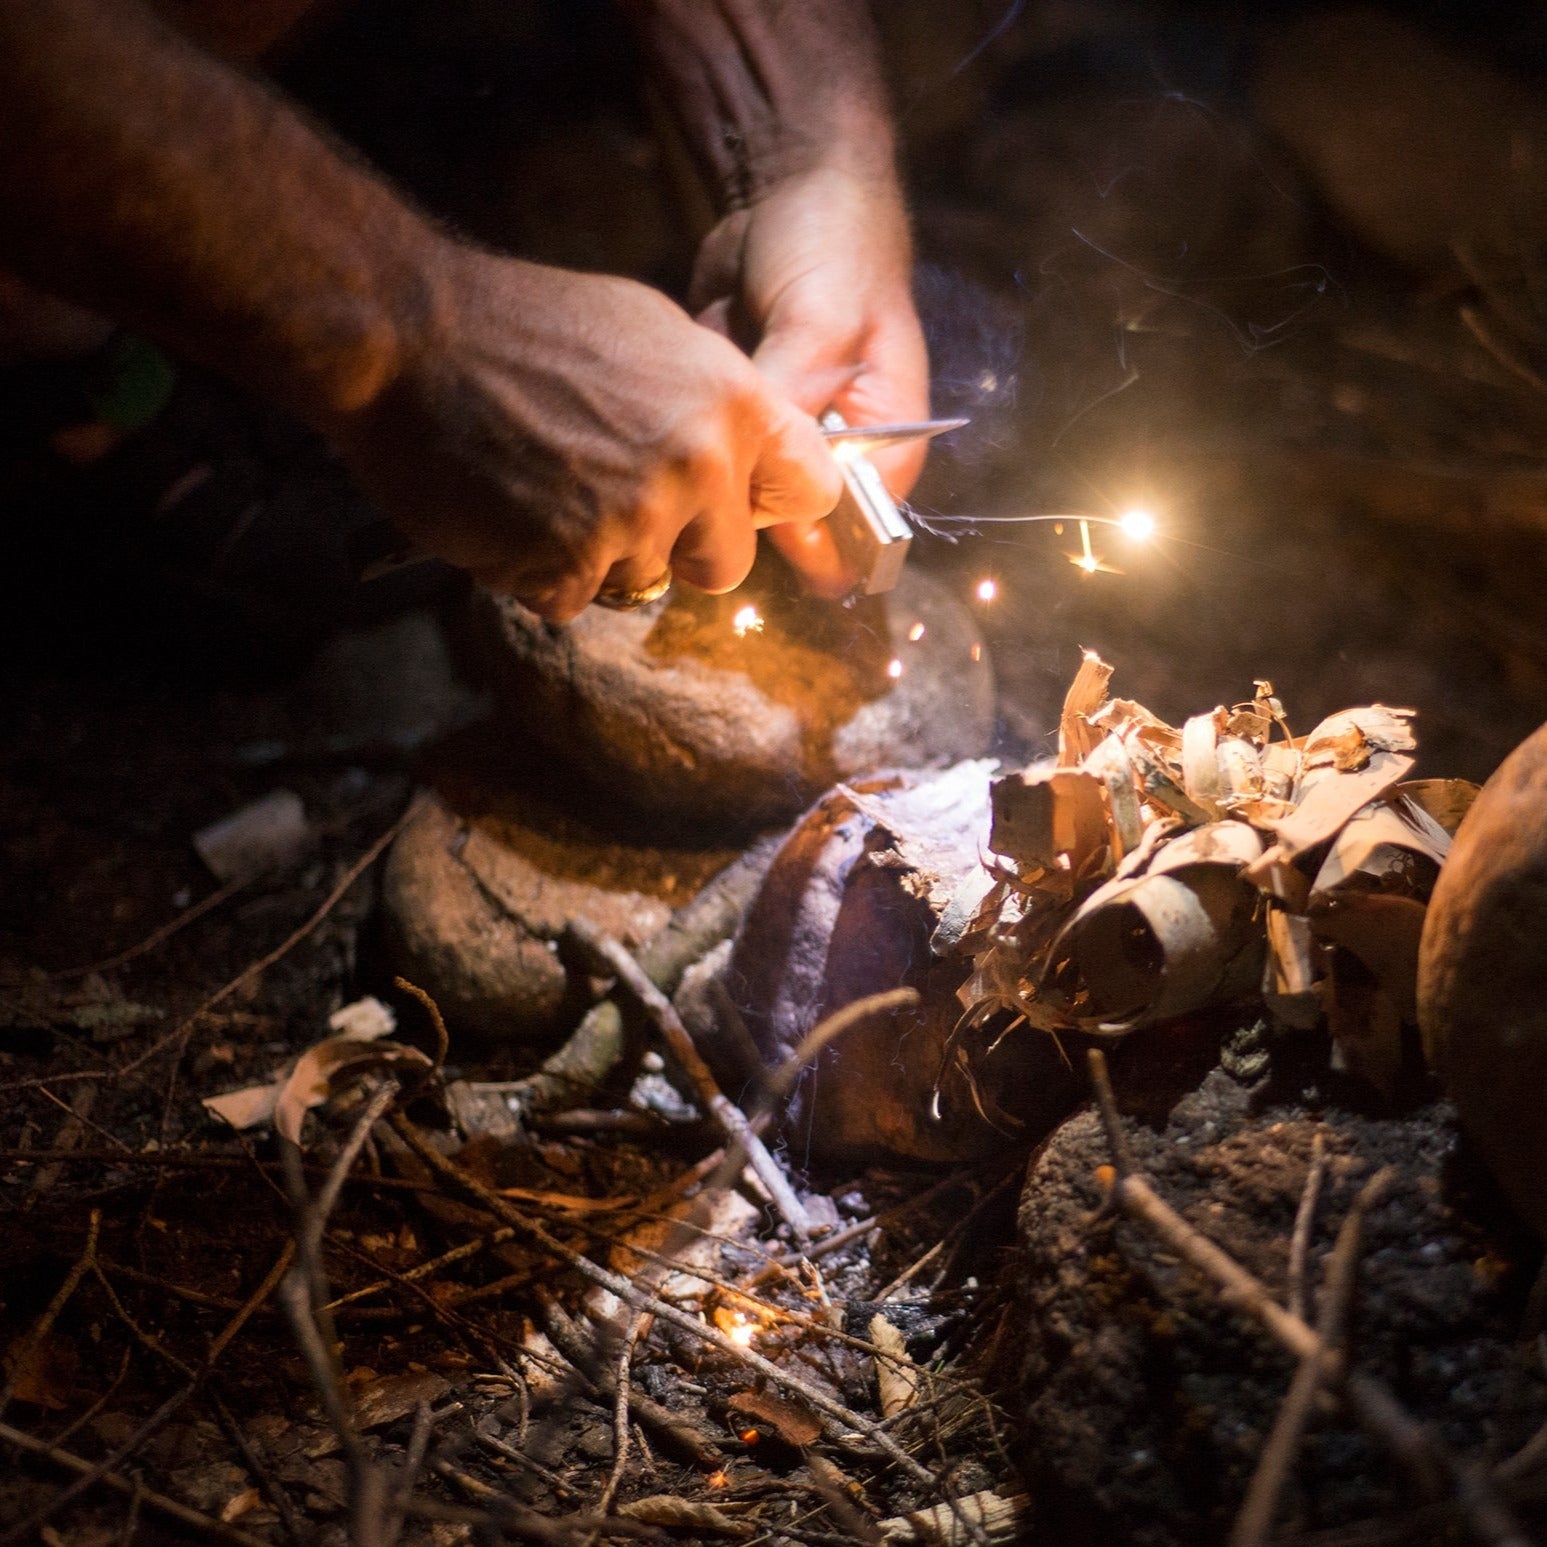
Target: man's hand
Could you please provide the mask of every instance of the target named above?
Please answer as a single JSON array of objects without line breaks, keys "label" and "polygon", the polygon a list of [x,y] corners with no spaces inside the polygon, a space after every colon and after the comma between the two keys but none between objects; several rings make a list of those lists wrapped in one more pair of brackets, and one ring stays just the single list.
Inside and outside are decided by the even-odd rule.
[{"label": "man's hand", "polygon": [[[853,425],[920,420],[929,414],[927,356],[910,289],[910,247],[905,214],[893,179],[874,172],[825,167],[787,177],[750,205],[727,216],[714,228],[700,250],[691,299],[702,321],[745,344],[769,386],[812,416],[834,406]],[[848,593],[857,578],[845,566],[824,526],[797,521],[772,529],[770,536],[816,594],[837,597]],[[879,453],[874,457],[894,495],[904,495],[918,476],[926,453],[922,444]]]},{"label": "man's hand", "polygon": [[439,264],[441,305],[394,381],[368,405],[331,428],[356,476],[421,545],[557,622],[577,615],[603,584],[633,590],[657,579],[669,564],[679,579],[706,591],[726,591],[738,585],[753,563],[757,525],[821,519],[841,493],[839,471],[812,418],[792,407],[738,350],[657,292],[628,280],[569,273],[447,246]]}]

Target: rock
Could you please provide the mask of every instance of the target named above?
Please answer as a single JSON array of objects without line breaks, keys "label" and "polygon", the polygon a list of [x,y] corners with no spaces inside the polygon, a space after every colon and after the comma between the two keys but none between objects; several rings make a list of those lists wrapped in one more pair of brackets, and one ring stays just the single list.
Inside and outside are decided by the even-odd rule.
[{"label": "rock", "polygon": [[[966,974],[965,960],[932,958],[929,940],[957,885],[977,872],[988,821],[988,762],[969,762],[940,773],[881,777],[827,795],[798,825],[775,860],[736,940],[724,980],[767,1067],[777,1068],[821,1018],[865,995],[906,984],[920,989],[919,1008],[859,1025],[825,1053],[803,1081],[790,1107],[796,1153],[849,1158],[880,1152],[927,1162],[960,1159],[995,1151],[1011,1136],[1044,1129],[1066,1110],[1072,1086],[1052,1040],[1026,1030],[1010,1035],[991,1056],[978,1042],[962,1049],[973,1067],[976,1092],[954,1060],[941,1072],[961,1008],[954,995]],[[717,1071],[727,1082],[744,1078],[729,1046]],[[940,1084],[940,1117],[932,1115],[937,1079]]]},{"label": "rock", "polygon": [[[793,817],[833,783],[884,766],[921,766],[983,751],[993,728],[993,681],[980,638],[964,606],[939,582],[913,568],[894,592],[847,608],[791,594],[769,560],[745,586],[730,596],[710,597],[679,588],[661,602],[629,614],[592,607],[565,628],[549,626],[518,604],[484,595],[475,598],[469,625],[476,671],[488,681],[511,718],[608,798],[703,828],[747,831]],[[762,617],[762,628],[738,632],[733,619],[749,605]]]},{"label": "rock", "polygon": [[[1142,1226],[1092,1218],[1101,1200],[1095,1173],[1111,1157],[1094,1115],[1087,1109],[1064,1123],[1031,1161],[1018,1222],[1018,1358],[1023,1396],[1020,1454],[1046,1538],[1069,1547],[1181,1547],[1225,1538],[1293,1373],[1293,1361],[1261,1332],[1224,1307],[1217,1293]],[[1319,1101],[1313,1106],[1240,1085],[1218,1070],[1167,1111],[1126,1123],[1129,1140],[1161,1197],[1259,1277],[1283,1301],[1287,1250],[1316,1132],[1322,1132],[1329,1164],[1309,1259],[1323,1261],[1354,1193],[1383,1164],[1399,1168],[1399,1184],[1366,1224],[1355,1335],[1359,1367],[1393,1385],[1414,1415],[1462,1453],[1509,1454],[1547,1415],[1547,1389],[1538,1366],[1513,1342],[1533,1260],[1524,1236],[1502,1237],[1473,1221],[1478,1199],[1458,1189],[1453,1113],[1442,1104],[1378,1121]],[[1275,1535],[1294,1538],[1409,1504],[1403,1479],[1345,1418],[1313,1425],[1296,1462]],[[1153,1103],[1152,1070],[1125,1084]]]},{"label": "rock", "polygon": [[1540,1119],[1547,1090],[1547,964],[1541,948],[1547,933],[1547,726],[1520,744],[1489,780],[1460,827],[1431,898],[1419,951],[1418,1016],[1426,1055],[1459,1110],[1461,1120],[1515,1207],[1538,1232],[1547,1237],[1547,1134]]},{"label": "rock", "polygon": [[509,1040],[547,1040],[573,1019],[590,995],[588,980],[568,972],[554,945],[570,917],[583,919],[637,949],[669,923],[675,907],[687,901],[732,857],[725,850],[662,850],[605,833],[561,812],[536,795],[463,788],[451,800],[434,795],[393,844],[385,869],[382,892],[389,945],[397,971],[433,995],[451,1027]]},{"label": "rock", "polygon": [[1316,179],[1325,196],[1356,234],[1379,252],[1420,269],[1449,271],[1454,266],[1453,245],[1457,240],[1509,253],[1519,245],[1521,211],[1540,208],[1540,168],[1547,153],[1547,104],[1533,97],[1520,82],[1477,61],[1451,53],[1403,21],[1369,8],[1330,14],[1320,10],[1298,18],[1261,48],[1255,94],[1262,119]]}]

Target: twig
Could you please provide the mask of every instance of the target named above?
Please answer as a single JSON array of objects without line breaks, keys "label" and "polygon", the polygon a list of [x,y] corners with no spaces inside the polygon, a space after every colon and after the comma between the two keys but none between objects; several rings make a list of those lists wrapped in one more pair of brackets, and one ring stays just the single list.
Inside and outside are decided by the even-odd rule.
[{"label": "twig", "polygon": [[748,1164],[773,1198],[774,1204],[800,1242],[811,1236],[811,1219],[777,1162],[753,1130],[745,1113],[725,1097],[672,1004],[620,943],[577,918],[566,925],[566,937],[600,970],[615,977],[645,1010],[693,1087],[699,1101],[717,1123],[730,1143],[743,1146]]},{"label": "twig", "polygon": [[36,1438],[0,1421],[0,1441],[32,1454],[41,1456],[95,1483],[99,1482],[121,1494],[132,1497],[137,1491],[143,1505],[209,1539],[236,1547],[272,1547],[267,1541],[147,1488],[113,1470],[104,1470],[67,1450]]},{"label": "twig", "polygon": [[[255,877],[249,874],[237,877],[221,885],[218,889],[184,909],[136,944],[103,959],[91,963],[46,973],[45,981],[61,982],[111,971],[153,951],[184,928],[209,912],[249,885]],[[4,987],[21,986],[26,979],[6,980]]]},{"label": "twig", "polygon": [[[1146,1224],[1184,1259],[1217,1284],[1223,1302],[1260,1323],[1298,1360],[1316,1357],[1321,1343],[1312,1327],[1277,1304],[1263,1284],[1167,1205],[1136,1170],[1122,1132],[1102,1050],[1090,1049],[1087,1056],[1099,1112],[1117,1164],[1110,1200],[1127,1215]],[[1406,1412],[1384,1385],[1370,1376],[1349,1374],[1339,1384],[1356,1421],[1406,1470],[1423,1493],[1433,1493],[1437,1483],[1448,1484],[1462,1520],[1482,1547],[1530,1547],[1530,1543],[1486,1478],[1476,1469],[1463,1469],[1439,1441]]]},{"label": "twig", "polygon": [[449,1035],[445,1021],[438,1005],[432,996],[424,989],[400,976],[394,976],[394,985],[401,991],[410,995],[420,1003],[430,1017],[437,1041],[430,1078],[437,1076],[444,1064],[449,1048]]},{"label": "twig", "polygon": [[238,1424],[212,1383],[206,1395],[221,1427],[240,1455],[246,1468],[256,1477],[263,1492],[275,1510],[286,1536],[294,1547],[303,1547],[307,1539],[306,1530],[284,1485],[274,1474],[266,1459]]},{"label": "twig", "polygon": [[383,1476],[371,1460],[356,1427],[337,1364],[331,1319],[325,1309],[328,1298],[321,1258],[322,1239],[348,1173],[374,1127],[395,1100],[398,1086],[388,1079],[371,1095],[315,1198],[308,1195],[297,1146],[284,1139],[278,1140],[290,1191],[297,1212],[295,1263],[282,1285],[281,1300],[331,1426],[344,1450],[348,1472],[353,1547],[387,1547],[387,1492]]},{"label": "twig", "polygon": [[[29,1540],[51,1517],[116,1470],[163,1427],[199,1391],[227,1346],[278,1286],[294,1258],[294,1244],[288,1241],[266,1276],[213,1342],[193,1381],[162,1403],[136,1430],[124,1444],[99,1463],[87,1464],[78,1479],[0,1537],[0,1547],[17,1547]],[[257,1540],[240,1533],[248,1541]]]},{"label": "twig", "polygon": [[1307,1312],[1307,1259],[1316,1210],[1326,1169],[1324,1134],[1319,1128],[1313,1136],[1311,1158],[1292,1233],[1287,1274],[1287,1305],[1291,1313],[1304,1319]]},{"label": "twig", "polygon": [[133,1073],[175,1042],[185,1040],[199,1018],[284,957],[318,928],[359,879],[381,855],[424,804],[425,797],[421,794],[412,801],[392,824],[348,867],[332,889],[311,915],[276,947],[249,965],[206,999],[180,1023],[138,1056],[116,1070],[101,1072],[99,1078],[120,1077]]},{"label": "twig", "polygon": [[[1278,1503],[1301,1440],[1304,1428],[1322,1391],[1336,1384],[1343,1373],[1348,1322],[1357,1278],[1357,1264],[1365,1217],[1389,1192],[1397,1177],[1394,1167],[1380,1170],[1360,1191],[1346,1215],[1327,1266],[1316,1329],[1319,1347],[1315,1354],[1301,1360],[1258,1463],[1230,1537],[1230,1547],[1263,1547],[1269,1541]],[[1312,1168],[1320,1159],[1319,1146]]]},{"label": "twig", "polygon": [[95,1268],[101,1213],[100,1209],[93,1209],[90,1214],[86,1241],[81,1253],[51,1300],[20,1344],[11,1353],[9,1375],[0,1391],[0,1416],[4,1413],[14,1395],[17,1382],[86,1274]]},{"label": "twig", "polygon": [[636,1311],[625,1332],[616,1364],[616,1387],[613,1418],[614,1440],[614,1456],[611,1470],[595,1511],[604,1517],[608,1514],[625,1471],[629,1447],[629,1419],[632,1359],[645,1317],[645,1312]]},{"label": "twig", "polygon": [[859,1416],[804,1379],[783,1369],[752,1349],[739,1346],[729,1336],[657,1296],[641,1291],[632,1281],[605,1268],[564,1244],[537,1222],[519,1213],[498,1195],[429,1145],[400,1112],[391,1118],[393,1128],[430,1168],[476,1199],[493,1215],[525,1231],[531,1238],[592,1281],[634,1307],[646,1310],[691,1338],[717,1348],[732,1359],[752,1366],[777,1384],[796,1393],[831,1423],[838,1433],[854,1432],[874,1444],[918,1483],[933,1490],[938,1480],[876,1425]]}]

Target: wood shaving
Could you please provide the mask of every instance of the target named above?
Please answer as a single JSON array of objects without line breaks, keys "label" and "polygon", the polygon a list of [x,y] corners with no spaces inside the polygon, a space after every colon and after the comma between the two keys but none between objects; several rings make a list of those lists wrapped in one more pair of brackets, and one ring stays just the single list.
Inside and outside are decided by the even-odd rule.
[{"label": "wood shaving", "polygon": [[1402,1025],[1413,1013],[1416,946],[1429,893],[1476,787],[1459,780],[1406,781],[1414,766],[1413,711],[1376,704],[1340,711],[1297,740],[1271,682],[1257,681],[1250,701],[1197,714],[1175,729],[1134,701],[1107,697],[1113,669],[1087,650],[1062,708],[1058,758],[1004,775],[994,782],[986,874],[958,892],[952,931],[934,945],[972,956],[957,1038],[1005,1012],[1036,1029],[1120,1035],[1219,1003],[1256,998],[1284,1024],[1307,1029],[1325,1015],[1348,1065],[1382,1086],[1394,1079]]}]

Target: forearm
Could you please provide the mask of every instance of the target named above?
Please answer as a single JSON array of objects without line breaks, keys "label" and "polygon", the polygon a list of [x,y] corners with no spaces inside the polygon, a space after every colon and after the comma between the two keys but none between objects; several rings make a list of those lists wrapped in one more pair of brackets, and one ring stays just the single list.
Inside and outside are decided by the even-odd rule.
[{"label": "forearm", "polygon": [[871,24],[863,0],[622,0],[652,74],[658,79],[687,142],[722,209],[742,208],[787,177],[829,166],[887,183],[893,176],[893,143]]},{"label": "forearm", "polygon": [[359,408],[391,380],[434,316],[433,259],[442,239],[383,182],[345,158],[276,94],[200,52],[131,0],[13,0],[0,4],[0,261],[51,290],[110,312],[191,357],[259,386],[302,415],[324,425]]}]

